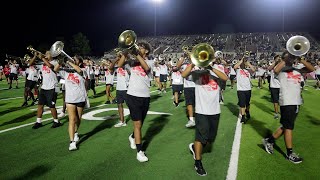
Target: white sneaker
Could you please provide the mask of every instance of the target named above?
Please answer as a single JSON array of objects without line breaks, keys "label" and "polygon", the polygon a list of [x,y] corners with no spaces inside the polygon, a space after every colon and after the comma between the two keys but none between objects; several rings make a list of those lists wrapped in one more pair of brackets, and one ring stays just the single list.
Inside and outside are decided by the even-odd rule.
[{"label": "white sneaker", "polygon": [[136,149],[135,139],[131,137],[132,135],[131,133],[129,136],[129,140],[131,149]]},{"label": "white sneaker", "polygon": [[69,151],[77,150],[76,143],[75,141],[74,141],[70,143],[69,147]]},{"label": "white sneaker", "polygon": [[222,101],[220,101],[220,104],[223,105],[225,103]]},{"label": "white sneaker", "polygon": [[127,125],[126,122],[123,122],[119,121],[118,123],[113,126],[116,127],[123,127]]},{"label": "white sneaker", "polygon": [[195,126],[195,121],[189,120],[185,126],[188,128],[191,127]]},{"label": "white sneaker", "polygon": [[74,136],[74,140],[76,143],[80,140],[79,139],[78,133],[75,133]]},{"label": "white sneaker", "polygon": [[65,113],[61,112],[58,116],[58,118],[62,118],[66,116]]},{"label": "white sneaker", "polygon": [[141,162],[147,162],[148,160],[148,159],[143,151],[139,151],[137,154],[137,160]]},{"label": "white sneaker", "polygon": [[274,119],[278,119],[279,118],[279,114],[277,113],[274,114]]}]

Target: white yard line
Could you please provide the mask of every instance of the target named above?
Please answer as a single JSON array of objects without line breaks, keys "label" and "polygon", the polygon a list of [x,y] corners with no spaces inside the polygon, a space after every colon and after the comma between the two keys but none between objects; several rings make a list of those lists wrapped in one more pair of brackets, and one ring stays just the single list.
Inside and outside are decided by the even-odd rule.
[{"label": "white yard line", "polygon": [[24,98],[22,97],[14,97],[16,98],[12,98],[0,99],[0,101],[3,101],[10,100]]},{"label": "white yard line", "polygon": [[240,147],[241,137],[242,127],[242,123],[240,123],[240,119],[238,117],[238,119],[235,132],[234,139],[232,147],[232,150],[230,159],[228,171],[227,175],[226,180],[235,180],[237,179],[238,165],[239,155]]}]

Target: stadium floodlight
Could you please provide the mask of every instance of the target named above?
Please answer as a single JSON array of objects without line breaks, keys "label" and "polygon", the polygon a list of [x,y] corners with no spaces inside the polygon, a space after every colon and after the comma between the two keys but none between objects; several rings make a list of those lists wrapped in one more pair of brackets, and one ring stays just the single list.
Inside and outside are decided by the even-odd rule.
[{"label": "stadium floodlight", "polygon": [[163,0],[152,0],[154,3],[159,4],[163,2]]}]

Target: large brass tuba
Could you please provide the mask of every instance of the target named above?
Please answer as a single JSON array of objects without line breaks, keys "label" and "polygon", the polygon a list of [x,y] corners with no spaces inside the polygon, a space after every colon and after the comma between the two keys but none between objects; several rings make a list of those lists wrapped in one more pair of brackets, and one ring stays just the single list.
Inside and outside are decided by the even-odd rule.
[{"label": "large brass tuba", "polygon": [[190,54],[190,58],[193,64],[199,67],[205,67],[209,66],[212,62],[214,58],[214,50],[212,46],[206,43],[202,43],[195,45],[192,50]]},{"label": "large brass tuba", "polygon": [[306,54],[310,49],[310,43],[308,39],[306,37],[297,35],[297,36],[290,37],[286,44],[286,48],[289,53],[295,56],[302,56]]}]

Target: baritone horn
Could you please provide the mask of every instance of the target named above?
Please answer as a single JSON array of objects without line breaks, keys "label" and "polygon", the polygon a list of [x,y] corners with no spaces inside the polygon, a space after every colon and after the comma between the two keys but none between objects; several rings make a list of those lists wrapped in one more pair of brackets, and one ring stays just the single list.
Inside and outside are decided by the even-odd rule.
[{"label": "baritone horn", "polygon": [[30,44],[27,48],[27,50],[31,51],[32,54],[37,53],[42,57],[46,56],[45,55],[39,51],[34,49]]},{"label": "baritone horn", "polygon": [[68,55],[68,54],[63,51],[64,45],[65,44],[61,41],[56,41],[51,47],[50,49],[50,53],[52,57],[56,57],[62,53],[64,55],[73,62],[74,62],[73,58]]},{"label": "baritone horn", "polygon": [[192,50],[190,54],[190,58],[193,64],[199,67],[206,67],[210,65],[214,59],[214,50],[212,46],[206,43],[201,43],[196,45],[195,45]]},{"label": "baritone horn", "polygon": [[139,49],[138,45],[136,44],[137,40],[137,36],[135,32],[132,30],[126,30],[122,32],[118,38],[118,44],[119,48],[124,49],[130,49],[134,48]]},{"label": "baritone horn", "polygon": [[286,44],[286,48],[289,53],[295,56],[302,56],[306,54],[310,49],[310,42],[306,37],[297,35],[297,36],[290,37]]}]

